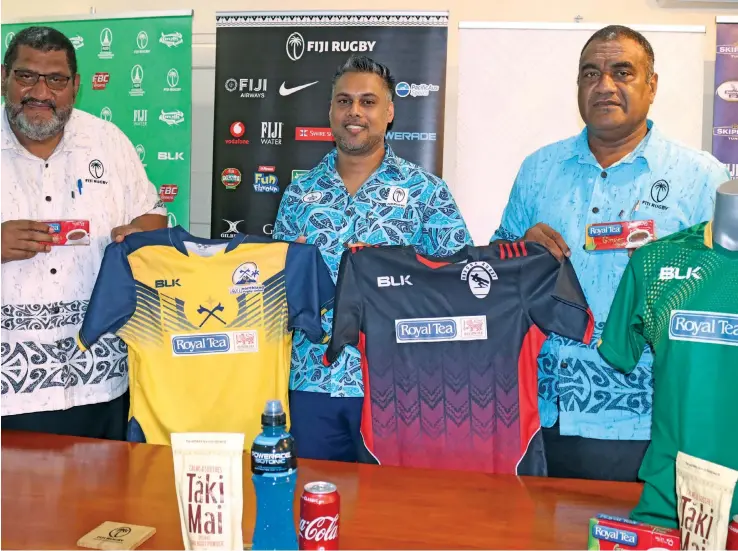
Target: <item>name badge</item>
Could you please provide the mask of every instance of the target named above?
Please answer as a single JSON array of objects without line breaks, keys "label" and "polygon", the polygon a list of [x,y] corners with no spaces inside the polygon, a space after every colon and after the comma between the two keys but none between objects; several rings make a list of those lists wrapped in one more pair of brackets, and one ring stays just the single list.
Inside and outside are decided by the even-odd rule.
[{"label": "name badge", "polygon": [[634,250],[656,239],[655,220],[649,220],[643,220],[621,221],[604,223],[588,224],[585,229],[585,250],[590,251],[621,250]]}]

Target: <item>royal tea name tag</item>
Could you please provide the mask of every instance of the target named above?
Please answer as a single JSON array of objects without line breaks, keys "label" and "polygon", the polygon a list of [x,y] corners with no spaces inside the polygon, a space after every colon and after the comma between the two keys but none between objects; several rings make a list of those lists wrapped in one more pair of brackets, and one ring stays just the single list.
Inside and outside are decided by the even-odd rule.
[{"label": "royal tea name tag", "polygon": [[106,521],[96,528],[82,537],[77,542],[77,546],[93,549],[135,549],[154,535],[157,529],[151,527],[116,522]]},{"label": "royal tea name tag", "polygon": [[588,224],[586,228],[585,243],[585,250],[592,251],[636,249],[656,239],[655,220],[634,220],[632,221],[622,221],[606,223]]}]

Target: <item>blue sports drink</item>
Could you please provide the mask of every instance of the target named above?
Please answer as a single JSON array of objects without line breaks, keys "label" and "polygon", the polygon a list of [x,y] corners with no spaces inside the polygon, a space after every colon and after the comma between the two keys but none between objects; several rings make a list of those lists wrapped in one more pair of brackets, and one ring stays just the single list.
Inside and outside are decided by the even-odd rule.
[{"label": "blue sports drink", "polygon": [[266,404],[262,419],[263,431],[255,438],[251,451],[251,467],[257,502],[257,512],[252,544],[252,550],[298,550],[298,545],[293,510],[294,495],[297,476],[297,459],[294,453],[294,439],[286,429],[286,414],[279,400],[270,400]]}]

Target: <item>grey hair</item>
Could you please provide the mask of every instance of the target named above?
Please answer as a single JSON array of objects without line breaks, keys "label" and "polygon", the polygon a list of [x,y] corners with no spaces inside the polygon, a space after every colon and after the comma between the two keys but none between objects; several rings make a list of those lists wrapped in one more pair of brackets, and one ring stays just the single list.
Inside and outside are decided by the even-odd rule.
[{"label": "grey hair", "polygon": [[384,82],[387,88],[388,98],[391,103],[394,99],[395,95],[395,80],[388,67],[375,61],[367,56],[360,55],[352,55],[341,65],[338,68],[332,79],[332,89],[334,89],[337,81],[346,73],[370,73],[379,76]]},{"label": "grey hair", "polygon": [[585,44],[580,54],[580,58],[590,43],[594,41],[610,41],[624,38],[632,40],[638,43],[645,52],[647,59],[647,81],[650,81],[655,72],[654,68],[655,60],[654,52],[650,43],[641,33],[626,26],[618,25],[609,25],[595,32],[588,40]]}]

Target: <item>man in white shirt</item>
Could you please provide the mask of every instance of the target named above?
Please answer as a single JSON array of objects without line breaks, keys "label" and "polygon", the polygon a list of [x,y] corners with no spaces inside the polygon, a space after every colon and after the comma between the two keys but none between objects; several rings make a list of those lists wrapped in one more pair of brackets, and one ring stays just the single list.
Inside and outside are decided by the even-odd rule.
[{"label": "man in white shirt", "polygon": [[[115,125],[73,108],[80,82],[74,46],[62,33],[47,27],[30,27],[17,33],[7,50],[2,67],[2,87],[5,106],[2,115],[2,224],[1,228],[2,276],[2,428],[124,440],[128,411],[128,385],[127,352],[123,342],[109,335],[87,352],[81,352],[75,342],[99,270],[105,247],[113,240],[122,241],[129,233],[167,227],[166,212],[129,139]],[[90,246],[54,246],[57,240],[46,221],[89,220]]]}]

